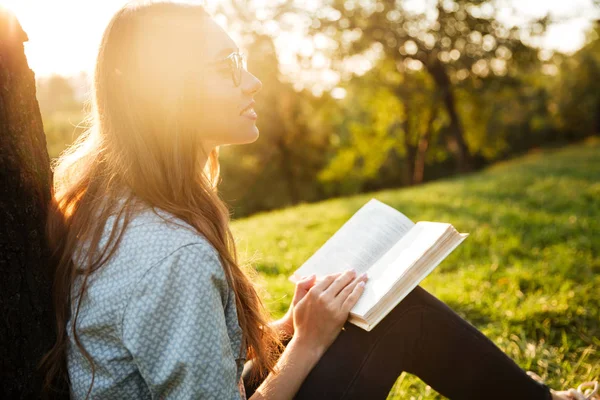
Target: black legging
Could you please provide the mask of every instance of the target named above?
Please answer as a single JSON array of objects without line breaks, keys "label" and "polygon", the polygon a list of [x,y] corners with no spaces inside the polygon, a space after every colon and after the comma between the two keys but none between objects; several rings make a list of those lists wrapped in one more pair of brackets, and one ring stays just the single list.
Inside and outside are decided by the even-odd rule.
[{"label": "black legging", "polygon": [[[295,398],[312,400],[323,399],[386,399],[393,385],[401,373],[405,371],[417,376],[441,394],[451,399],[476,399],[551,400],[551,395],[548,387],[533,380],[490,340],[446,305],[423,289],[418,286],[372,330],[368,332],[348,323],[302,384]],[[243,375],[247,397],[251,396],[259,385],[251,386],[247,380],[253,364],[250,360],[245,366]]]}]

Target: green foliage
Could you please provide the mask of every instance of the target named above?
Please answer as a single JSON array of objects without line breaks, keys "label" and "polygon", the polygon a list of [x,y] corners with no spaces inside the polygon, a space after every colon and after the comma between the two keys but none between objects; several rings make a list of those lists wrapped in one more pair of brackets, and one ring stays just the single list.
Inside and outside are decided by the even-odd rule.
[{"label": "green foliage", "polygon": [[48,152],[51,159],[56,158],[66,148],[82,133],[84,128],[81,124],[84,117],[83,104],[77,100],[73,83],[66,78],[56,74],[46,78],[38,79],[36,83],[36,94],[42,116],[43,124],[46,137]]},{"label": "green foliage", "polygon": [[224,198],[233,206],[237,215],[245,215],[257,211],[271,209],[304,201],[314,201],[322,198],[321,187],[313,184],[324,163],[323,155],[329,146],[330,124],[332,120],[326,117],[326,113],[333,107],[333,99],[327,95],[317,99],[309,91],[295,92],[290,84],[280,80],[279,66],[271,37],[255,35],[254,42],[249,49],[249,69],[263,82],[263,87],[256,97],[257,125],[261,137],[254,143],[243,146],[227,147],[223,149],[221,159],[223,167],[223,183],[220,188]]},{"label": "green foliage", "polygon": [[336,195],[346,195],[359,193],[370,187],[398,186],[411,183],[411,179],[407,179],[405,175],[406,164],[411,162],[409,153],[430,130],[431,136],[427,153],[427,163],[431,164],[437,161],[444,161],[448,156],[446,146],[440,141],[448,122],[447,114],[441,109],[440,102],[433,80],[423,71],[405,71],[401,74],[396,68],[396,64],[390,60],[383,59],[371,71],[348,82],[346,98],[340,102],[339,107],[344,117],[335,128],[338,133],[339,140],[330,148],[328,165],[320,172],[319,179],[326,187],[327,192]]},{"label": "green foliage", "polygon": [[68,79],[60,75],[53,75],[47,78],[38,79],[37,84],[37,97],[39,104],[41,113],[47,115],[51,115],[57,112],[63,112],[67,110],[74,111],[81,109],[81,104],[76,100],[75,91]]},{"label": "green foliage", "polygon": [[[269,4],[261,13],[252,8],[252,2],[234,2],[230,14],[243,38],[239,45],[249,53],[249,70],[263,82],[263,88],[255,97],[260,137],[254,144],[221,148],[222,180],[220,191],[238,217],[292,205],[387,188],[398,188],[455,174],[466,149],[475,168],[543,146],[563,144],[600,133],[600,36],[597,28],[589,32],[586,45],[573,56],[538,57],[538,50],[527,46],[521,39],[528,30],[539,35],[548,20],[533,21],[525,27],[508,29],[495,19],[496,7],[488,1],[431,1],[432,8],[425,14],[414,14],[391,2],[372,2],[323,0],[325,5],[309,15],[294,9],[290,2]],[[369,49],[380,56],[372,59],[372,68],[361,76],[343,75],[339,86],[347,91],[344,99],[335,99],[328,91],[319,97],[307,89],[299,91],[289,77],[282,74],[274,43],[277,33],[287,31],[285,15],[296,12],[298,19],[310,23],[310,32],[322,38],[330,36],[338,40],[331,53],[313,43],[322,57],[331,56],[327,63],[338,70],[344,57]],[[37,93],[45,128],[50,156],[54,158],[82,132],[83,106],[76,95],[77,79],[54,76],[39,80]],[[310,56],[303,55],[298,58],[302,69],[310,69]],[[261,18],[269,23],[258,24]]]},{"label": "green foliage", "polygon": [[[523,368],[537,372],[554,388],[576,387],[581,381],[600,378],[600,296],[598,290],[600,284],[600,139],[596,136],[585,143],[556,150],[535,151],[522,158],[500,163],[476,174],[437,182],[410,189],[382,191],[279,210],[235,221],[233,227],[243,258],[252,262],[259,272],[259,281],[269,290],[264,295],[265,302],[275,317],[280,317],[286,311],[293,293],[293,285],[286,278],[327,240],[365,202],[374,197],[400,210],[412,219],[451,222],[459,231],[471,233],[470,237],[421,284],[481,330]],[[389,398],[437,399],[441,397],[415,377],[403,373]]]},{"label": "green foliage", "polygon": [[58,157],[60,153],[70,145],[83,131],[83,125],[80,125],[84,116],[82,111],[74,111],[72,112],[55,112],[49,115],[42,115],[43,119],[44,130],[46,134],[48,153],[51,159]]},{"label": "green foliage", "polygon": [[390,132],[390,126],[397,122],[404,112],[401,102],[387,86],[377,81],[380,73],[378,69],[358,80],[354,81],[349,84],[346,98],[339,103],[339,111],[344,117],[334,128],[338,136],[338,140],[329,150],[328,165],[319,173],[319,179],[325,186],[328,193],[337,195],[358,193],[362,191],[366,182],[372,181],[378,178],[390,152],[396,151],[400,142],[396,132]]},{"label": "green foliage", "polygon": [[600,24],[597,24],[594,30],[590,31],[588,44],[572,57],[568,58],[563,57],[555,62],[560,64],[559,75],[560,82],[555,82],[551,89],[557,102],[552,105],[559,129],[566,131],[570,138],[579,138],[583,136],[600,132]]},{"label": "green foliage", "polygon": [[[456,87],[464,83],[475,88],[485,88],[498,77],[510,77],[536,70],[539,63],[536,50],[525,43],[522,37],[539,35],[544,32],[547,22],[545,18],[532,21],[530,25],[507,27],[496,17],[506,8],[493,1],[452,0],[448,1],[425,1],[428,11],[415,13],[403,2],[374,2],[368,4],[360,1],[336,0],[325,0],[323,8],[316,17],[318,24],[312,28],[313,34],[319,35],[325,32],[342,45],[331,53],[342,58],[377,50],[386,61],[394,61],[398,72],[421,70],[430,76],[435,88],[435,96],[440,98],[440,104],[446,111],[449,118],[446,137],[449,151],[454,154],[458,171],[467,171],[473,167],[473,156],[490,154],[490,148],[482,145],[488,130],[484,126],[489,119],[480,118],[477,128],[465,132],[463,119],[468,117],[458,109],[469,105],[457,104],[455,97]],[[419,91],[406,90],[408,79],[400,79],[396,85],[395,95],[409,108],[411,103],[418,103]],[[404,180],[408,185],[413,182],[413,167],[417,170],[416,159],[416,150],[411,149],[410,141],[404,141],[407,152],[405,167],[407,175]],[[420,133],[422,137],[430,137],[432,132]],[[403,119],[408,119],[414,112],[409,112]],[[405,121],[405,132],[408,127],[409,121]],[[406,132],[411,136],[416,136],[413,132]],[[427,89],[422,84],[420,90]]]}]

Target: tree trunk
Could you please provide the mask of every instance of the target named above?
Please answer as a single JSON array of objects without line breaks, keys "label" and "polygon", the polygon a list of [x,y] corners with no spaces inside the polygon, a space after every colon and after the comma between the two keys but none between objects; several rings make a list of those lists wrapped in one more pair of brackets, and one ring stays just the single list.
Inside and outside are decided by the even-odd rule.
[{"label": "tree trunk", "polygon": [[472,166],[472,162],[470,154],[464,138],[464,134],[460,118],[456,109],[455,99],[452,90],[450,79],[443,65],[437,60],[425,64],[428,72],[430,73],[437,85],[441,95],[441,99],[447,111],[450,118],[449,130],[453,141],[453,150],[457,157],[457,168],[459,172],[466,172],[471,170]]},{"label": "tree trunk", "polygon": [[419,184],[423,182],[424,176],[425,161],[426,155],[433,132],[433,123],[437,117],[438,107],[437,102],[434,102],[431,107],[431,110],[425,132],[421,136],[419,140],[415,162],[413,180],[413,184]]},{"label": "tree trunk", "polygon": [[405,157],[404,180],[404,184],[407,186],[411,186],[413,182],[415,159],[417,151],[416,147],[411,143],[410,136],[410,123],[408,115],[410,115],[408,109],[407,102],[405,106],[407,110],[406,115],[407,115],[402,124],[404,132]]},{"label": "tree trunk", "polygon": [[290,200],[292,205],[298,204],[300,200],[300,196],[297,184],[296,175],[294,171],[293,158],[293,153],[286,142],[284,137],[279,137],[276,143],[281,157],[280,162],[281,169],[286,183]]},{"label": "tree trunk", "polygon": [[411,186],[413,183],[415,160],[417,149],[411,142],[412,129],[410,121],[410,117],[412,113],[411,108],[411,94],[402,86],[396,86],[393,91],[401,101],[404,107],[404,119],[392,124],[388,127],[388,135],[398,128],[401,128],[404,134],[403,141],[405,153],[404,158],[404,165],[402,177],[403,182],[401,183],[405,186]]},{"label": "tree trunk", "polygon": [[296,137],[299,137],[298,128],[294,122],[296,119],[294,116],[294,108],[297,107],[296,94],[285,91],[280,94],[278,106],[278,115],[280,130],[275,140],[275,144],[278,149],[280,157],[280,165],[287,189],[288,195],[292,205],[298,204],[301,197],[299,187],[299,180],[294,169],[294,153],[293,148]]},{"label": "tree trunk", "polygon": [[0,378],[0,399],[39,399],[42,379],[41,373],[37,369],[37,363],[54,342],[54,317],[51,304],[51,275],[49,261],[49,253],[45,238],[45,223],[51,192],[51,175],[45,137],[39,107],[36,99],[34,74],[29,68],[25,57],[23,42],[27,40],[27,36],[14,16],[0,7],[0,271],[0,306],[2,318],[0,325]]}]

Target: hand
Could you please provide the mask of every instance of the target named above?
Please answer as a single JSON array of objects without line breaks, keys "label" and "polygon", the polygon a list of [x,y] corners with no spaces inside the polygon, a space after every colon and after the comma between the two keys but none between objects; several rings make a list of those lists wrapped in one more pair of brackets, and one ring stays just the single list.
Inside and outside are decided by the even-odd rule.
[{"label": "hand", "polygon": [[349,313],[364,291],[364,286],[367,279],[366,274],[356,277],[355,270],[349,270],[345,272],[325,276],[322,280],[313,285],[297,304],[295,304],[293,312],[293,322],[296,332],[296,340],[304,343],[314,348],[322,355],[339,334],[343,325],[348,318]]},{"label": "hand", "polygon": [[286,335],[290,336],[294,336],[295,329],[293,319],[294,308],[299,301],[303,299],[310,289],[316,282],[316,275],[313,274],[307,277],[304,277],[296,283],[295,291],[292,302],[288,310],[284,316],[277,323],[280,330],[283,330]]}]

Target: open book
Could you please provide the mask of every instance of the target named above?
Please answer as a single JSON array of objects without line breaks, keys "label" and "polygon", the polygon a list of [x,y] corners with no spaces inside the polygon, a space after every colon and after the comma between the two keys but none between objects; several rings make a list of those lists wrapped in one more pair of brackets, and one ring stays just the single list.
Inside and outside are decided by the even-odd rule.
[{"label": "open book", "polygon": [[354,268],[358,274],[366,272],[369,277],[362,296],[350,312],[350,322],[368,331],[372,329],[404,298],[445,258],[469,235],[457,232],[451,224],[425,221],[415,223],[395,209],[375,199],[371,199],[350,218],[346,223],[289,278],[292,282],[296,282],[304,276],[314,274],[318,277]]}]

